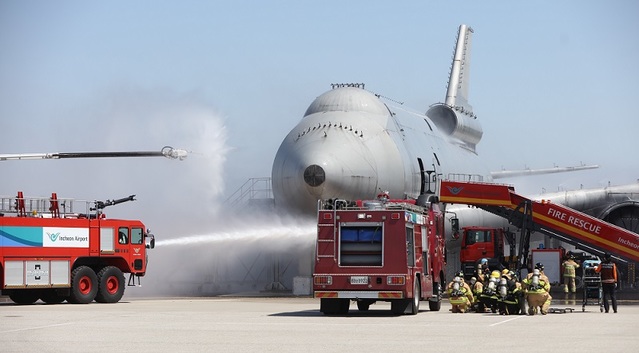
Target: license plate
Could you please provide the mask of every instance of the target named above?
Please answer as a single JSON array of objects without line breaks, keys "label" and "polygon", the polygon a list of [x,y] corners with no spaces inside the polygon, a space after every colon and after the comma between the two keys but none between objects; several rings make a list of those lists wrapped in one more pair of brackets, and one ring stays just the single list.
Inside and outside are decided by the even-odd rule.
[{"label": "license plate", "polygon": [[350,284],[355,285],[364,285],[368,284],[368,276],[351,276],[350,279]]}]

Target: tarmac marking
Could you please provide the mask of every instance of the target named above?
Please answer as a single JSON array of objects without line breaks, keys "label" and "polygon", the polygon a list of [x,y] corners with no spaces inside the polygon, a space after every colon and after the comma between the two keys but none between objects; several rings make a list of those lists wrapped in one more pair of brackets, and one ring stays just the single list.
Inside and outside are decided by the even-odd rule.
[{"label": "tarmac marking", "polygon": [[54,324],[49,325],[32,327],[17,329],[2,331],[0,331],[0,334],[24,331],[41,329],[46,328],[69,325],[74,324],[74,322],[70,322],[66,323]]},{"label": "tarmac marking", "polygon": [[511,321],[525,317],[526,316],[520,315],[519,316],[505,320],[489,325],[489,327],[497,326],[498,325]]}]

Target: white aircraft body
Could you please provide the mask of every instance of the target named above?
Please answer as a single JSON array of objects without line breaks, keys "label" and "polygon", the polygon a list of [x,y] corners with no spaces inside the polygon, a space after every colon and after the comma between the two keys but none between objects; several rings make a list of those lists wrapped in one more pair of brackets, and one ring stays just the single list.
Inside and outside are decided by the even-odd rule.
[{"label": "white aircraft body", "polygon": [[[318,199],[338,198],[350,200],[375,198],[380,191],[387,191],[393,199],[418,198],[421,194],[437,195],[437,179],[491,182],[495,179],[526,174],[542,174],[594,168],[598,166],[583,166],[538,170],[489,172],[475,148],[483,134],[480,123],[468,102],[468,77],[472,29],[465,25],[460,25],[445,103],[433,104],[425,114],[408,110],[400,104],[385,103],[380,96],[365,90],[363,84],[337,84],[314,100],[301,120],[284,139],[275,157],[272,173],[273,194],[276,206],[314,215]],[[622,186],[543,195],[544,199],[563,204],[639,233],[639,183]],[[501,225],[506,223],[497,221],[497,217],[475,209],[448,206],[447,210],[456,212],[461,225]]]}]

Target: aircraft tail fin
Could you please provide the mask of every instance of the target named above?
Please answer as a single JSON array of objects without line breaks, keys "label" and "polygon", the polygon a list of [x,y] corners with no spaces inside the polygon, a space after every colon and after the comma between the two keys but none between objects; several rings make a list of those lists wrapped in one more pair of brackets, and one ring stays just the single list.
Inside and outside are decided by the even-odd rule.
[{"label": "aircraft tail fin", "polygon": [[468,91],[469,73],[470,57],[471,41],[473,29],[465,24],[460,25],[449,80],[445,103],[448,107],[456,108],[469,113],[473,116],[472,109],[468,102]]}]

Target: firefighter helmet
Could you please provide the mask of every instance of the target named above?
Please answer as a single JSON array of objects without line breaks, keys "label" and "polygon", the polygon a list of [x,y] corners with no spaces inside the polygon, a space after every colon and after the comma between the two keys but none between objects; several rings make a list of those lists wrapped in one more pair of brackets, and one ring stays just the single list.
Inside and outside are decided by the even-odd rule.
[{"label": "firefighter helmet", "polygon": [[493,272],[492,270],[490,277],[495,278],[499,278],[500,276],[500,272],[496,270],[494,270]]},{"label": "firefighter helmet", "polygon": [[542,271],[544,270],[544,265],[542,263],[538,262],[539,263],[536,263],[534,268],[536,269],[540,269],[538,270]]}]

